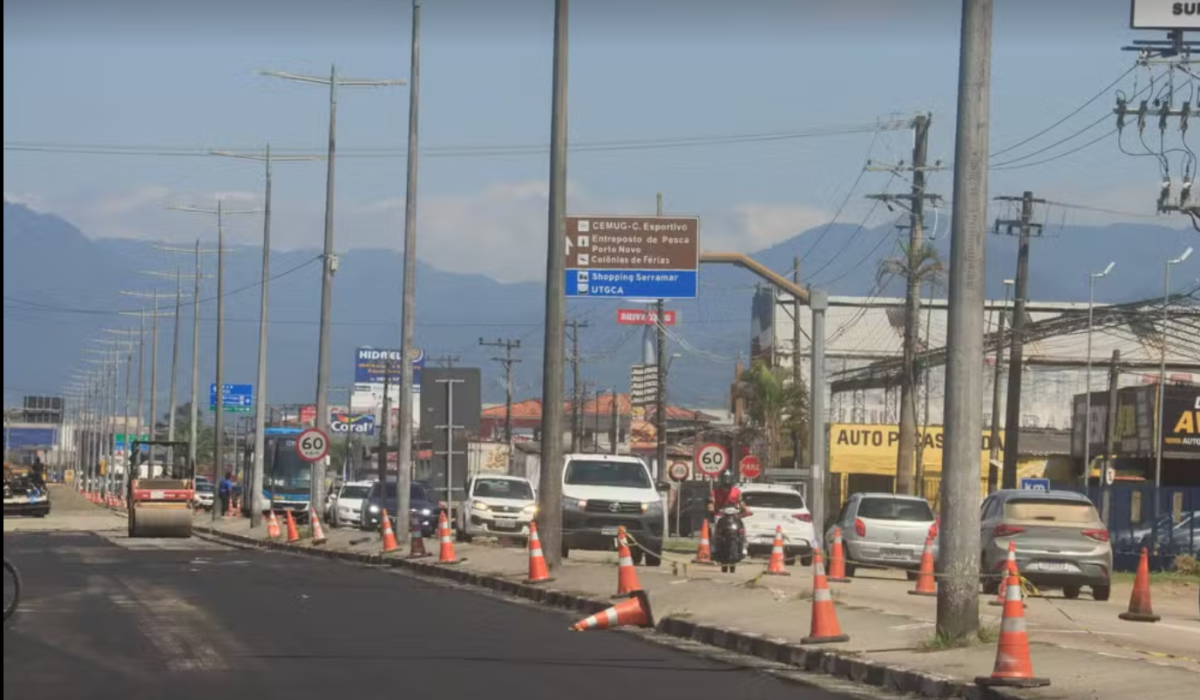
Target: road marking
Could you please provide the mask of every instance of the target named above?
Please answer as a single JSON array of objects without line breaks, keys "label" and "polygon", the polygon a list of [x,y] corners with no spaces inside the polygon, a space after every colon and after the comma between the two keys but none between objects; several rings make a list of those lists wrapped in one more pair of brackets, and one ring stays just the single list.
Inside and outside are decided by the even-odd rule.
[{"label": "road marking", "polygon": [[1160,624],[1155,627],[1183,631],[1195,634],[1200,634],[1200,628],[1165,624]]}]

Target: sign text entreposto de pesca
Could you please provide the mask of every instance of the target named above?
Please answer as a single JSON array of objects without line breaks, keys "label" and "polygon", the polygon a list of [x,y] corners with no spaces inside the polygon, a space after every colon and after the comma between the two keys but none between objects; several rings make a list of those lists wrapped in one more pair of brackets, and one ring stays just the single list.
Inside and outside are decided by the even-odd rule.
[{"label": "sign text entreposto de pesca", "polygon": [[578,297],[679,299],[696,297],[699,260],[699,217],[615,216],[571,216],[566,219],[565,263],[566,273],[565,295]]}]

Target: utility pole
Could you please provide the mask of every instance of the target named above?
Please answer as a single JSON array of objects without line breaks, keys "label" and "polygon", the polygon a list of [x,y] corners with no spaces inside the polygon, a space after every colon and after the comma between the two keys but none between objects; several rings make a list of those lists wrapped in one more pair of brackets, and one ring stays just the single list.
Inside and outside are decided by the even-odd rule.
[{"label": "utility pole", "polygon": [[[384,376],[382,409],[380,433],[377,445],[377,467],[379,483],[386,484],[387,479],[388,459],[390,451],[390,417],[391,413],[390,398],[392,367],[391,355],[389,351],[385,356],[385,372]],[[405,519],[397,513],[397,520]]]},{"label": "utility pole", "polygon": [[892,172],[910,171],[912,175],[912,188],[909,194],[880,194],[867,197],[890,204],[898,203],[910,211],[910,239],[907,247],[906,284],[906,306],[903,351],[904,370],[900,379],[900,407],[896,478],[895,488],[897,493],[913,495],[918,492],[914,481],[916,447],[918,436],[916,417],[916,356],[919,343],[922,272],[920,268],[925,244],[923,237],[924,207],[926,201],[937,203],[941,196],[926,193],[925,183],[927,168],[928,137],[931,115],[921,114],[913,118],[914,144],[911,168],[902,164],[886,169]]},{"label": "utility pole", "polygon": [[1043,226],[1032,221],[1034,204],[1045,204],[1047,200],[1035,199],[1032,192],[1027,191],[1020,197],[996,197],[996,201],[1021,202],[1022,206],[1020,220],[996,220],[994,231],[999,234],[1003,226],[1007,235],[1019,235],[1018,267],[1016,278],[1015,305],[1011,341],[1005,428],[1006,434],[1002,478],[1002,489],[1012,489],[1017,487],[1017,466],[1020,449],[1019,441],[1021,424],[1021,398],[1023,367],[1024,331],[1026,323],[1026,305],[1028,298],[1028,262],[1031,236],[1036,232],[1040,236]]},{"label": "utility pole", "polygon": [[572,371],[572,414],[571,421],[572,443],[571,450],[573,454],[580,451],[580,440],[579,436],[582,431],[581,412],[580,377],[579,329],[590,327],[588,323],[576,319],[564,323],[569,330],[572,347],[571,359]]},{"label": "utility pole", "polygon": [[[793,320],[792,357],[792,378],[795,391],[798,391],[802,383],[801,354],[801,329],[800,325],[801,313],[801,305],[799,297],[793,296],[792,313]],[[802,438],[798,423],[792,430],[793,454],[793,468],[799,471],[802,467]],[[792,280],[795,285],[800,286],[800,256],[793,256]]]},{"label": "utility pole", "polygon": [[1114,348],[1109,371],[1109,391],[1105,430],[1105,455],[1104,459],[1105,471],[1100,480],[1103,485],[1101,501],[1102,518],[1106,525],[1109,524],[1111,501],[1111,486],[1108,479],[1108,472],[1115,468],[1113,455],[1115,447],[1118,404],[1118,390],[1120,375],[1120,350]]},{"label": "utility pole", "polygon": [[[655,306],[656,341],[655,348],[656,385],[655,414],[656,452],[657,471],[661,475],[666,471],[667,437],[666,404],[666,335],[664,319],[664,299],[658,299]],[[663,196],[659,192],[656,197],[656,215],[661,217],[663,213]]]},{"label": "utility pole", "polygon": [[243,153],[228,151],[212,151],[212,155],[260,161],[264,164],[264,193],[259,333],[259,340],[255,394],[255,445],[250,489],[252,494],[250,511],[251,527],[256,528],[262,525],[262,514],[266,507],[262,499],[263,485],[267,396],[267,355],[269,312],[270,250],[273,173],[273,163],[280,161],[293,162],[319,160],[321,156],[272,156],[270,144],[266,144],[262,153]]},{"label": "utility pole", "polygon": [[[331,295],[333,278],[338,265],[334,247],[334,210],[337,100],[337,87],[379,87],[403,85],[404,81],[352,79],[339,77],[336,66],[331,66],[329,77],[301,75],[277,71],[261,71],[263,75],[325,86],[329,88],[329,109],[324,228],[323,264],[317,377],[316,386],[317,425],[328,437],[330,424],[328,406],[331,318]],[[326,459],[312,463],[312,477],[311,504],[315,509],[324,502]],[[406,501],[408,490],[400,489],[401,506]],[[402,538],[407,517],[399,517]]]},{"label": "utility pole", "polygon": [[1000,458],[1000,413],[1002,409],[1001,402],[1000,382],[1004,359],[1004,338],[1008,308],[1008,290],[1015,281],[1006,279],[1004,283],[1005,291],[1004,304],[1000,311],[999,316],[998,330],[996,336],[996,347],[993,384],[991,418],[989,443],[989,459],[987,488],[989,495],[997,489],[999,480],[999,471],[996,465]]},{"label": "utility pole", "polygon": [[619,395],[615,387],[611,391],[612,402],[611,415],[612,425],[610,431],[610,450],[612,455],[619,455],[620,417],[620,408]]},{"label": "utility pole", "polygon": [[963,0],[960,54],[948,295],[948,330],[944,411],[945,432],[941,508],[942,523],[936,632],[944,640],[962,640],[978,634],[979,539],[979,443],[982,432],[982,375],[979,364],[983,353],[985,254],[993,0]]},{"label": "utility pole", "polygon": [[544,330],[541,465],[538,488],[540,504],[536,518],[547,564],[551,570],[560,568],[562,559],[562,436],[563,350],[565,311],[565,270],[567,143],[567,107],[569,0],[555,0],[555,12],[552,87],[546,293]]},{"label": "utility pole", "polygon": [[[520,339],[514,340],[499,339],[495,341],[486,341],[479,337],[479,345],[485,347],[495,347],[504,349],[504,356],[489,358],[494,361],[502,363],[505,369],[506,399],[505,424],[505,443],[511,446],[512,442],[512,421],[513,387],[512,378],[513,364],[522,361],[512,356],[512,351],[521,347]],[[547,408],[543,406],[543,413]]]}]

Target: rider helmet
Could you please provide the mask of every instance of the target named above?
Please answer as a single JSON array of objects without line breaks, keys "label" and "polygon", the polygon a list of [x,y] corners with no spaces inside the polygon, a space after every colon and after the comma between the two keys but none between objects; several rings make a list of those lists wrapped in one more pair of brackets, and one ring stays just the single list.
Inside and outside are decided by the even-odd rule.
[{"label": "rider helmet", "polygon": [[718,482],[721,487],[725,489],[732,489],[737,483],[737,477],[733,470],[727,468],[718,476]]}]

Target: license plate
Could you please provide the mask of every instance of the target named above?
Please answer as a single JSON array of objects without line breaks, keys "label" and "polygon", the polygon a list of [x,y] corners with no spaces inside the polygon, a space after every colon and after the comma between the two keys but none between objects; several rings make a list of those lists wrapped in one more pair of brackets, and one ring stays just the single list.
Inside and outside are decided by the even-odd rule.
[{"label": "license plate", "polygon": [[618,533],[618,527],[602,527],[601,530],[601,534],[605,536],[616,536]]},{"label": "license plate", "polygon": [[1028,567],[1033,570],[1054,573],[1072,573],[1078,570],[1074,565],[1064,562],[1034,562]]},{"label": "license plate", "polygon": [[909,554],[907,550],[894,548],[882,548],[880,552],[881,557],[885,559],[898,560],[906,560],[909,558]]},{"label": "license plate", "polygon": [[165,499],[165,495],[166,495],[164,491],[150,491],[150,500],[161,500]]},{"label": "license plate", "polygon": [[513,530],[517,529],[518,525],[515,521],[510,521],[498,520],[493,523],[493,528],[501,530]]}]

